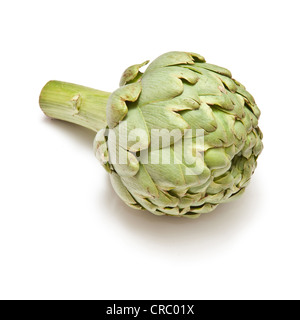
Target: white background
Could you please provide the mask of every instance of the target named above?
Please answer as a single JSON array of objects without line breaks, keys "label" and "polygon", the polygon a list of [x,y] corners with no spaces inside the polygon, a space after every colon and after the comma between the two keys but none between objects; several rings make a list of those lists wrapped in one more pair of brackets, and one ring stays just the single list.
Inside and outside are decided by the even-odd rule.
[{"label": "white background", "polygon": [[[0,183],[0,299],[300,299],[300,276],[299,143],[300,92],[299,41],[299,1],[174,1],[28,1],[2,1],[0,7],[1,56],[0,63],[0,111],[1,150]],[[258,167],[247,191],[242,198],[229,204],[219,206],[214,212],[193,220],[155,216],[128,208],[121,202],[111,188],[107,174],[95,158],[92,151],[93,133],[70,124],[47,119],[39,108],[38,99],[41,88],[50,79],[62,80],[110,91],[117,89],[121,73],[128,66],[157,56],[171,50],[193,51],[202,54],[208,62],[231,69],[234,77],[243,83],[254,96],[262,112],[260,126],[264,134],[264,150],[258,161]]]}]

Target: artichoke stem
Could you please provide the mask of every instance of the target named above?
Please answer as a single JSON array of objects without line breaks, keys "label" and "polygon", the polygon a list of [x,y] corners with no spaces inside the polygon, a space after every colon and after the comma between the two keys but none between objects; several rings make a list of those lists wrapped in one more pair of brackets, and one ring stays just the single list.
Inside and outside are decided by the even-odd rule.
[{"label": "artichoke stem", "polygon": [[67,121],[83,126],[96,132],[106,127],[106,106],[110,93],[70,83],[55,81],[49,81],[44,87],[41,92],[39,102],[41,108],[45,114],[51,118]]}]

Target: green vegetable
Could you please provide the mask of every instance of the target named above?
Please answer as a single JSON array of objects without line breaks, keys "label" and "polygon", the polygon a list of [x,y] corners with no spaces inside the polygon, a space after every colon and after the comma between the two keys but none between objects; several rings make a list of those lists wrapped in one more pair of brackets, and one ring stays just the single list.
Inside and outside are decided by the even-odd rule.
[{"label": "green vegetable", "polygon": [[140,70],[148,61],[130,67],[123,73],[119,88],[111,94],[97,90],[63,82],[49,81],[40,94],[40,105],[45,114],[54,118],[76,123],[97,132],[94,144],[95,154],[109,173],[113,187],[121,199],[129,206],[138,209],[145,209],[157,215],[169,215],[189,217],[197,217],[203,213],[211,211],[221,203],[232,200],[243,193],[256,167],[256,160],[262,149],[262,134],[258,126],[259,110],[253,98],[240,83],[233,79],[229,70],[205,62],[204,58],[198,54],[183,52],[169,52],[159,57],[150,64],[143,74]]}]

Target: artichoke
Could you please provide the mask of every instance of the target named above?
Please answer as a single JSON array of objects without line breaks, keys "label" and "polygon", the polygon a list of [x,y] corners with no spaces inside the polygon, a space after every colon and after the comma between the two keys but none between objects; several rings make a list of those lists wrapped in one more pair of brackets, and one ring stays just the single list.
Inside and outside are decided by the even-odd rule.
[{"label": "artichoke", "polygon": [[[51,117],[79,124],[97,132],[94,142],[94,149],[96,156],[110,175],[112,185],[117,194],[127,205],[136,209],[145,209],[157,215],[168,215],[194,218],[211,211],[220,204],[236,198],[243,193],[256,167],[256,160],[262,149],[262,134],[258,126],[260,112],[252,96],[241,83],[233,79],[231,73],[227,69],[206,63],[204,58],[198,54],[185,52],[170,52],[160,56],[149,65],[144,73],[139,70],[150,61],[128,67],[122,75],[119,88],[111,94],[106,92],[57,81],[49,81],[40,94],[40,105],[45,114]],[[191,156],[182,157],[189,151]]]}]

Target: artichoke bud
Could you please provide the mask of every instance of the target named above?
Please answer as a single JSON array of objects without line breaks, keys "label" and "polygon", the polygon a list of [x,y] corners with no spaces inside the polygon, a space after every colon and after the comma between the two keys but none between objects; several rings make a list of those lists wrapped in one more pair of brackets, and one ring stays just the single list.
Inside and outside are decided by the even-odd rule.
[{"label": "artichoke bud", "polygon": [[241,195],[247,186],[256,167],[256,160],[263,148],[261,131],[258,127],[259,110],[252,95],[237,81],[233,79],[229,70],[205,62],[203,57],[195,53],[179,52],[169,52],[159,57],[148,66],[144,73],[139,70],[150,61],[134,65],[126,69],[120,80],[120,88],[111,94],[107,103],[107,129],[97,134],[94,145],[96,156],[111,174],[112,185],[122,200],[132,207],[147,210],[157,215],[167,215],[195,217],[214,209],[221,203],[229,201]]}]

